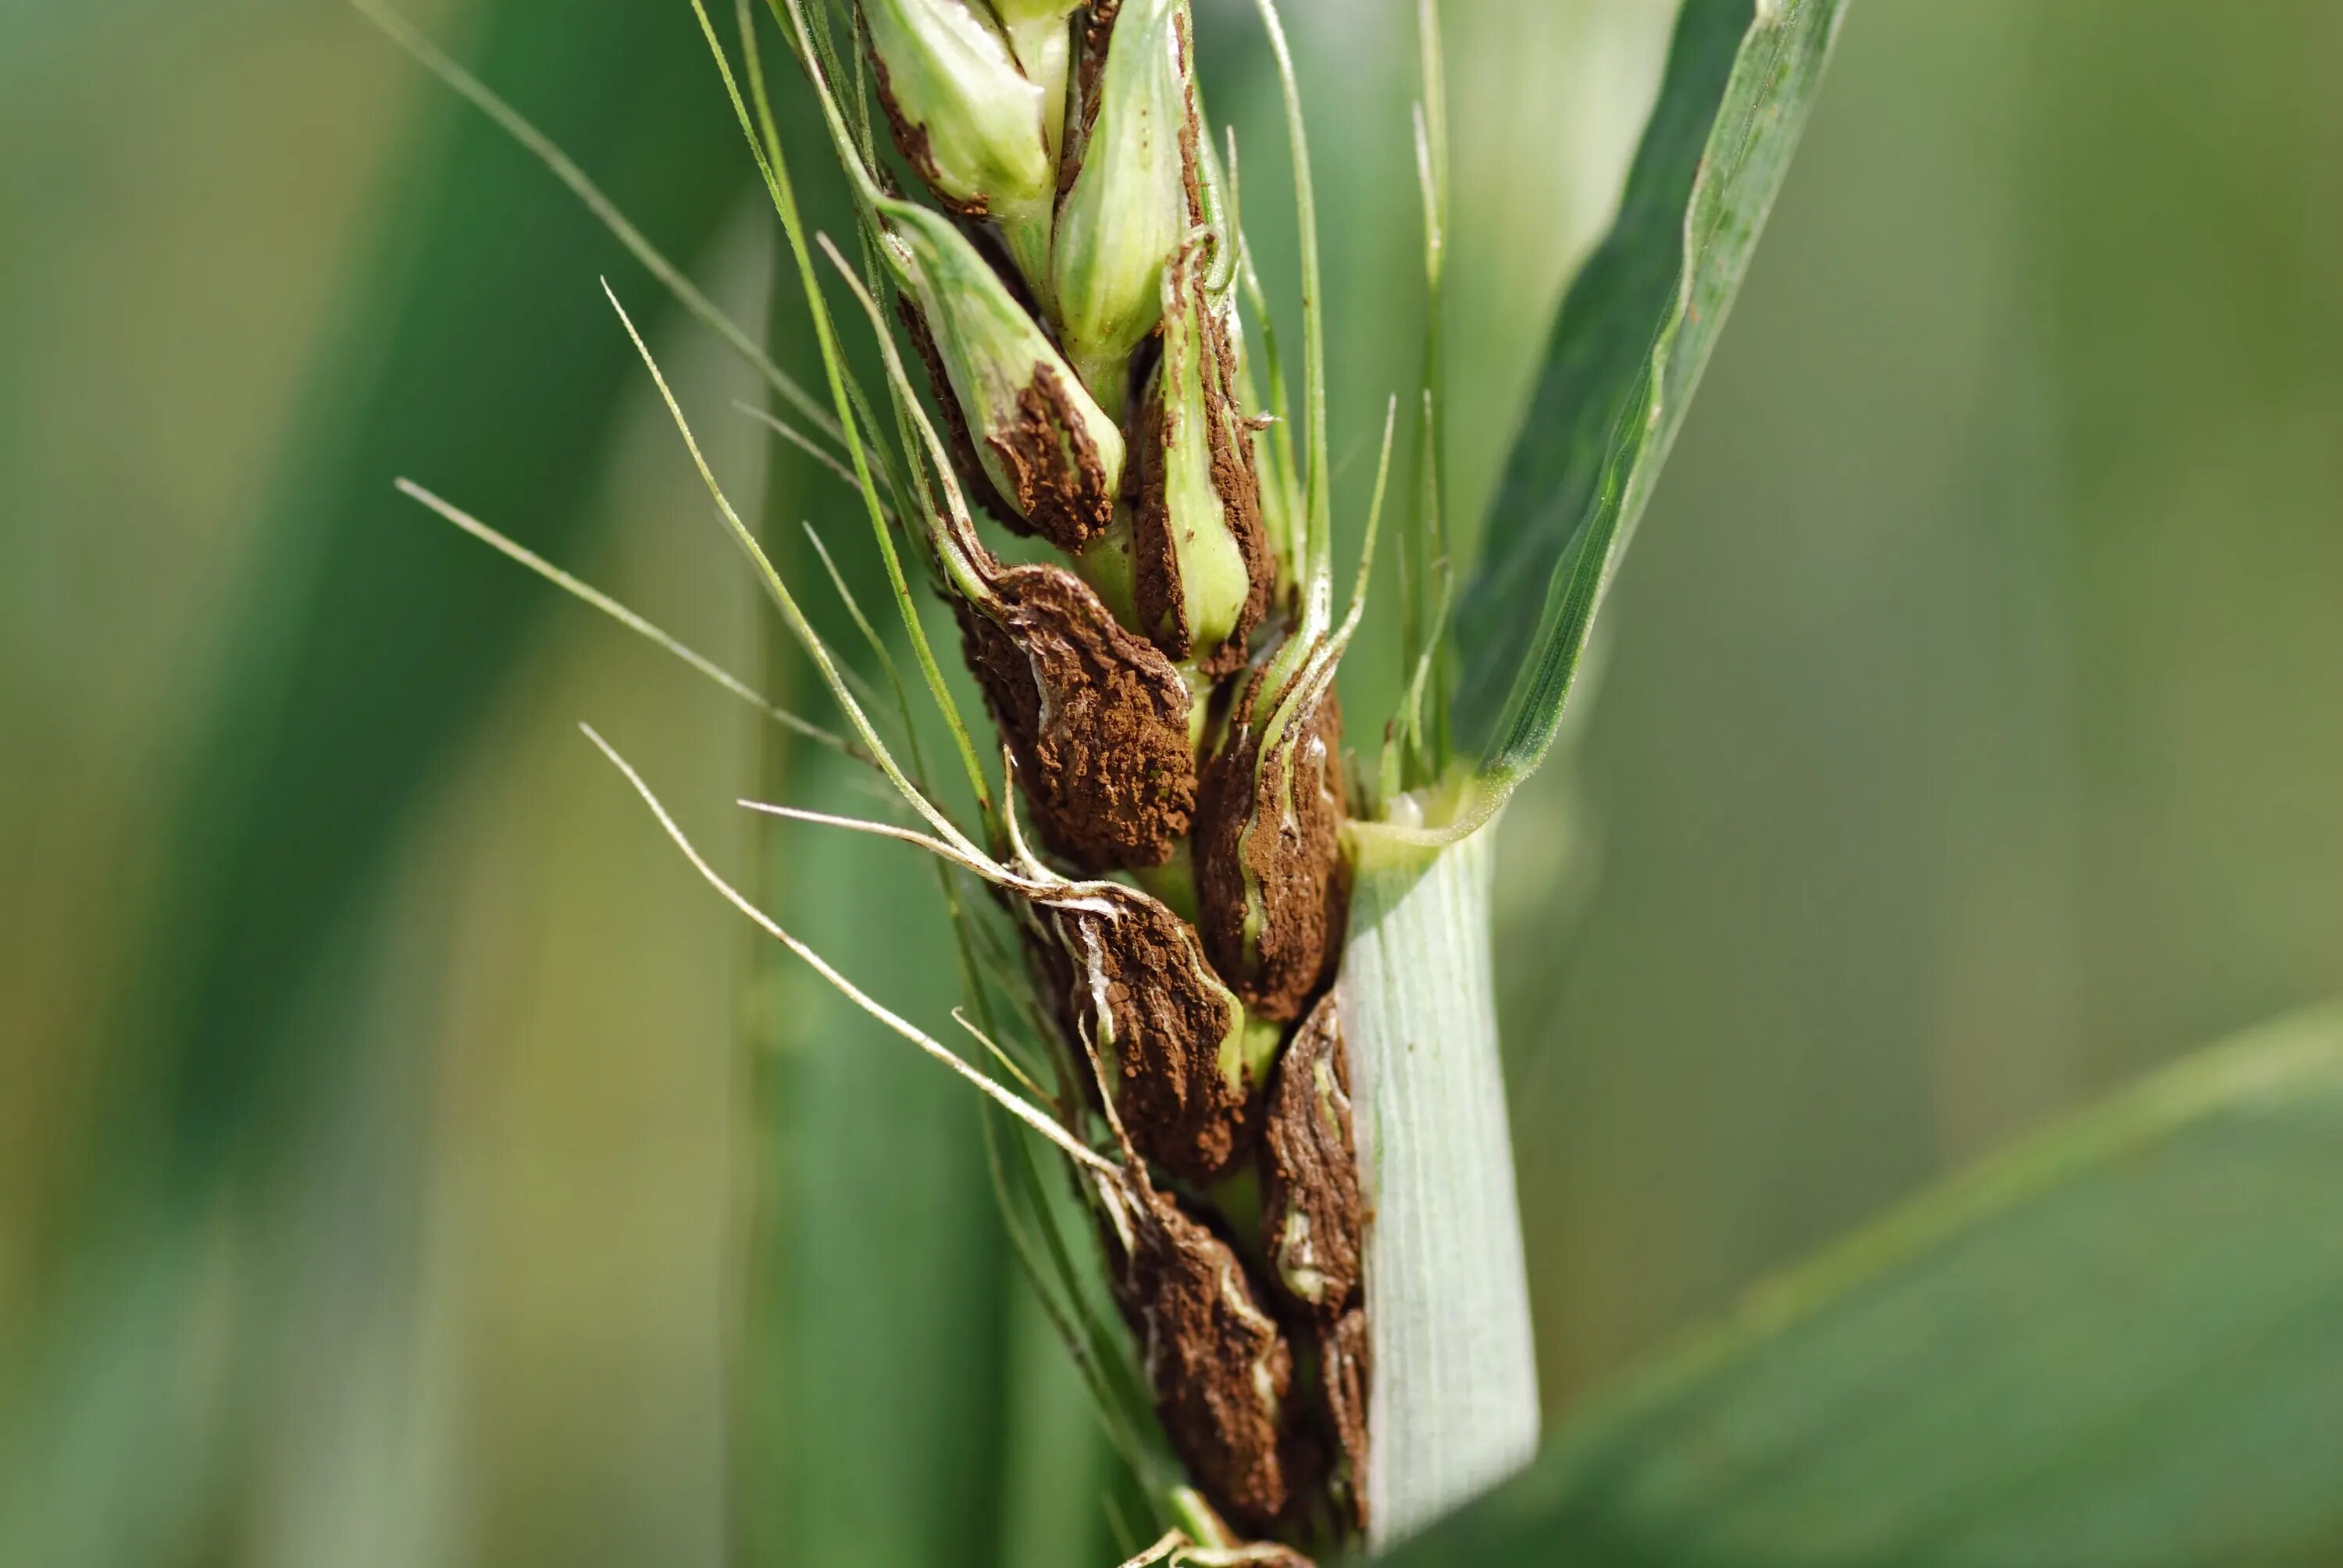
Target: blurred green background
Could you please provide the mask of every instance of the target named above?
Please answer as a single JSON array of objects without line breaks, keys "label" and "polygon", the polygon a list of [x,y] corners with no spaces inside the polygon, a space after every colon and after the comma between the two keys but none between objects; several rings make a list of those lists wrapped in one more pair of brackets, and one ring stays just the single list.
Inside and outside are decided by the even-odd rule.
[{"label": "blurred green background", "polygon": [[[408,473],[606,586],[723,662],[808,700],[598,295],[604,273],[642,313],[719,470],[789,543],[800,516],[867,557],[854,509],[729,407],[762,392],[531,165],[343,6],[325,0],[17,0],[0,22],[0,1552],[30,1563],[712,1563],[737,1533],[803,1563],[1111,1562],[1104,1463],[1071,1376],[1003,1256],[967,1097],[761,949],[684,869],[572,728],[588,719],[631,753],[712,850],[882,996],[940,1029],[954,985],[932,879],[911,857],[739,819],[739,793],[853,803],[848,782],[767,739],[742,709],[390,495]],[[1547,1399],[1557,1409],[1783,1264],[1939,1175],[2197,1043],[2343,987],[2343,12],[2316,0],[1858,0],[1799,161],[1618,594],[1571,748],[1507,814],[1500,917],[1506,1040]],[[1670,8],[1657,0],[1453,0],[1454,505],[1474,516],[1493,486],[1554,299],[1607,209],[1656,77]],[[687,7],[666,0],[585,15],[555,0],[411,0],[407,11],[538,119],[741,319],[801,355],[803,334]],[[1292,9],[1320,162],[1344,521],[1355,534],[1383,397],[1411,376],[1420,323],[1406,5],[1332,0]],[[1292,231],[1263,63],[1243,7],[1204,6],[1212,102],[1243,135],[1247,225],[1290,298]],[[1361,659],[1348,709],[1366,741],[1391,674]],[[729,1415],[731,1341],[756,1400]]]}]

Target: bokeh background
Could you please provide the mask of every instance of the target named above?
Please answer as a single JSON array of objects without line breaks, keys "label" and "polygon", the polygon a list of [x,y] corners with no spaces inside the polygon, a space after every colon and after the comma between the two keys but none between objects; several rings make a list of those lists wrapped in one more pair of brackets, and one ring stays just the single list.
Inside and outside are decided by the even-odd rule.
[{"label": "bokeh background", "polygon": [[[0,9],[0,1561],[26,1563],[706,1563],[736,1534],[792,1562],[1102,1563],[1115,1548],[1096,1432],[1000,1241],[966,1096],[766,950],[688,873],[573,728],[588,719],[634,755],[722,861],[889,1000],[940,1027],[953,976],[931,877],[912,857],[740,818],[740,793],[853,805],[853,788],[714,690],[390,494],[408,473],[585,573],[730,666],[810,702],[598,297],[604,274],[644,316],[719,469],[802,572],[809,518],[870,578],[854,508],[729,407],[761,390],[530,162],[331,0],[19,0]],[[1503,822],[1503,1017],[1547,1402],[1555,1412],[1791,1260],[1956,1167],[2221,1033],[2343,988],[2343,22],[2321,0],[1855,0],[1833,78],[1619,592],[1567,748]],[[1450,0],[1456,156],[1453,505],[1484,505],[1562,282],[1604,218],[1660,64],[1670,8],[1657,0]],[[803,319],[685,5],[409,0],[407,12],[543,123],[739,319],[803,363]],[[1407,384],[1420,327],[1407,5],[1334,0],[1292,8],[1320,156],[1344,522],[1355,532],[1383,397]],[[1241,126],[1248,226],[1289,300],[1292,229],[1263,59],[1243,7],[1203,5],[1212,105]],[[1391,677],[1363,658],[1346,698],[1363,731]],[[833,229],[842,209],[808,156],[810,200]]]}]

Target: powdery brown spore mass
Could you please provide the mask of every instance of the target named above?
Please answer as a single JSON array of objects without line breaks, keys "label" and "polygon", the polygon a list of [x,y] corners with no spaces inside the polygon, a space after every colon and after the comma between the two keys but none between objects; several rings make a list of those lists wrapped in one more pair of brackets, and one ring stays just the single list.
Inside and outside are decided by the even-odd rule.
[{"label": "powdery brown spore mass", "polygon": [[1051,851],[1089,872],[1163,865],[1191,826],[1196,796],[1196,766],[1188,725],[1189,688],[1173,664],[1150,644],[1118,624],[1089,586],[1061,567],[1022,566],[1002,569],[993,585],[997,608],[956,604],[966,658],[1017,764],[1020,781],[1043,842]]},{"label": "powdery brown spore mass", "polygon": [[1123,1307],[1140,1340],[1143,1362],[1168,1437],[1198,1484],[1232,1522],[1257,1534],[1272,1531],[1294,1496],[1280,1424],[1294,1384],[1292,1349],[1232,1249],[1164,1195],[1155,1194],[1151,1212],[1143,1217],[1122,1281]]},{"label": "powdery brown spore mass", "polygon": [[1102,457],[1065,384],[1053,369],[1043,367],[1019,394],[1013,420],[1005,429],[986,435],[986,440],[1010,486],[1009,498],[1028,528],[1067,554],[1078,554],[1111,522],[1115,498],[1109,487]]}]

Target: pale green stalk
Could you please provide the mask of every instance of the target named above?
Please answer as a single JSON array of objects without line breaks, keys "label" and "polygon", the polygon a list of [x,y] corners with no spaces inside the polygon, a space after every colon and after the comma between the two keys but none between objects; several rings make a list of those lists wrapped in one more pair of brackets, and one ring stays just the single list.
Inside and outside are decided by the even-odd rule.
[{"label": "pale green stalk", "polygon": [[1371,1356],[1370,1532],[1377,1548],[1402,1540],[1526,1464],[1538,1444],[1539,1408],[1534,1341],[1493,1001],[1490,893],[1494,833],[1485,829],[1451,846],[1433,848],[1371,823],[1349,830],[1355,859],[1350,935],[1336,989],[1349,1056],[1363,1191],[1371,1216],[1364,1264]]}]

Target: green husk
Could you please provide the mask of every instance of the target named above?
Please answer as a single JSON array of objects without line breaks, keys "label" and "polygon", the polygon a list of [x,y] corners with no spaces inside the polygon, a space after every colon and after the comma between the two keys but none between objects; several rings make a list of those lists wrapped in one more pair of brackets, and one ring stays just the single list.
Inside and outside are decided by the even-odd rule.
[{"label": "green husk", "polygon": [[1132,352],[1161,318],[1161,272],[1190,226],[1182,138],[1190,127],[1188,16],[1184,0],[1131,0],[1118,15],[1097,92],[1097,113],[1083,149],[1081,167],[1060,208],[1052,266],[1053,287],[1061,339],[1085,382],[1110,412],[1120,412],[1127,397],[1127,367]]},{"label": "green husk", "polygon": [[[984,6],[968,0],[860,0],[881,97],[903,156],[940,200],[965,215],[995,218],[1021,264],[1039,265],[1046,256],[1056,182],[1055,145],[1049,87],[1022,69],[1019,55]],[[1058,124],[1062,125],[1063,60],[1058,65]]]},{"label": "green husk", "polygon": [[921,311],[978,460],[1001,498],[1061,548],[1077,548],[1108,523],[1121,481],[1127,448],[1121,430],[1088,393],[1041,327],[951,221],[910,202],[883,201],[880,208],[889,224],[889,258]]},{"label": "green husk", "polygon": [[1140,628],[1176,657],[1207,660],[1222,673],[1244,662],[1246,638],[1268,607],[1272,568],[1260,522],[1259,482],[1252,462],[1251,437],[1232,377],[1233,357],[1225,314],[1210,298],[1205,274],[1207,257],[1220,247],[1201,240],[1184,246],[1164,271],[1161,350],[1140,417],[1138,544],[1147,565],[1138,608],[1148,622]]}]

